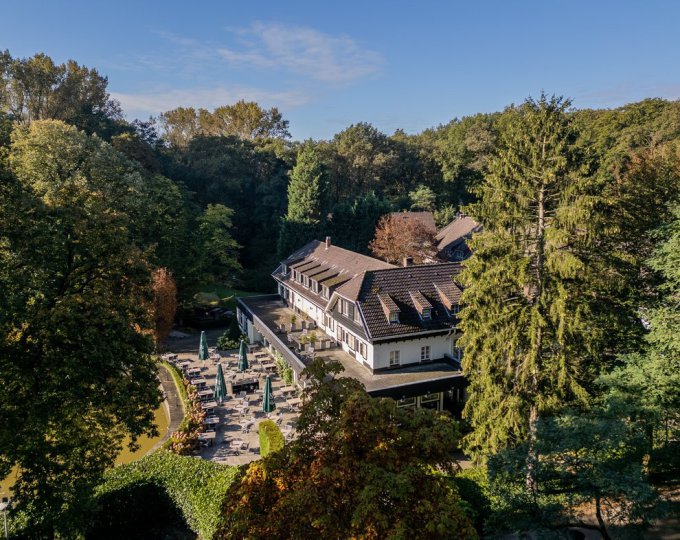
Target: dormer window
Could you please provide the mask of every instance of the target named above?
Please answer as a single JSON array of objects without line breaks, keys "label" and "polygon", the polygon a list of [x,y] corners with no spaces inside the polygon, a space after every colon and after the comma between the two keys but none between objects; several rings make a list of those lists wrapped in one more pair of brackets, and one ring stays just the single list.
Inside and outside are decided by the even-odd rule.
[{"label": "dormer window", "polygon": [[432,316],[432,305],[424,296],[421,292],[416,290],[417,291],[409,291],[413,304],[417,311],[422,321],[427,321],[431,320]]},{"label": "dormer window", "polygon": [[282,275],[287,275],[288,271],[287,265],[284,263],[282,263]]},{"label": "dormer window", "polygon": [[327,299],[330,297],[329,290],[329,289],[326,285],[322,286],[322,296]]},{"label": "dormer window", "polygon": [[380,302],[384,312],[387,319],[390,324],[399,323],[399,316],[400,310],[392,298],[387,294],[382,293],[377,295]]},{"label": "dormer window", "polygon": [[311,287],[313,292],[318,294],[319,290],[318,286],[318,282],[315,280],[311,280]]}]

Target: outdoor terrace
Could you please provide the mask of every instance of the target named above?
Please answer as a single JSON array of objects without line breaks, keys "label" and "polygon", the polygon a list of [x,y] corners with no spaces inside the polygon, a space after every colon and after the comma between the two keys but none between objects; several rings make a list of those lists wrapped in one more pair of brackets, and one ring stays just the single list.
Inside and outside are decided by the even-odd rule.
[{"label": "outdoor terrace", "polygon": [[[336,360],[342,365],[344,370],[341,376],[351,377],[361,382],[369,393],[375,396],[403,397],[420,394],[426,391],[439,391],[450,388],[452,383],[463,386],[464,382],[460,368],[446,360],[442,360],[402,367],[397,369],[375,373],[339,347],[329,349],[315,350],[314,357]],[[293,357],[296,365],[291,365],[298,374],[310,362],[311,356],[299,354],[294,350],[297,346],[299,331],[292,334],[293,339],[289,340],[289,330],[282,331],[281,328],[289,329],[293,314],[300,321],[300,315],[288,308],[278,296],[273,295],[239,298],[238,303],[261,334],[287,359]],[[318,328],[307,331],[316,333],[317,338],[332,339]]]}]

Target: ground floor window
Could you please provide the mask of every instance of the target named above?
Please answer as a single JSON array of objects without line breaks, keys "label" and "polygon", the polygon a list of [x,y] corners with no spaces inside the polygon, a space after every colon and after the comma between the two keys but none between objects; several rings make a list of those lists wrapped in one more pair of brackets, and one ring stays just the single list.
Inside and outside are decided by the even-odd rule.
[{"label": "ground floor window", "polygon": [[366,350],[366,346],[363,342],[359,342],[359,351],[360,355],[364,358],[367,358]]},{"label": "ground floor window", "polygon": [[400,351],[398,350],[396,351],[390,351],[389,356],[389,365],[390,367],[395,366],[399,366],[400,364]]},{"label": "ground floor window", "polygon": [[430,346],[428,345],[426,346],[422,346],[421,349],[421,353],[420,358],[421,362],[424,361],[429,361],[430,359]]},{"label": "ground floor window", "polygon": [[414,397],[410,397],[408,398],[404,398],[397,400],[397,406],[401,408],[415,408],[416,404],[416,398]]},{"label": "ground floor window", "polygon": [[441,395],[441,393],[430,393],[420,397],[420,406],[424,408],[429,408],[439,410]]}]

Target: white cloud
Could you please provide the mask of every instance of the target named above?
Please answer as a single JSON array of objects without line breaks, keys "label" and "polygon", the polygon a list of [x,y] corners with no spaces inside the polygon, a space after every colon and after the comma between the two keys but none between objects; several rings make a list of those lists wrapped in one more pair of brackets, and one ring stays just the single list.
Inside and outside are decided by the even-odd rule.
[{"label": "white cloud", "polygon": [[377,52],[362,48],[356,41],[347,36],[333,36],[308,27],[298,27],[279,24],[267,24],[258,22],[245,29],[231,29],[240,39],[243,45],[241,50],[223,47],[216,49],[222,58],[231,64],[255,66],[261,68],[277,68],[323,82],[347,84],[369,75],[378,72],[384,62],[383,57]]},{"label": "white cloud", "polygon": [[126,93],[112,92],[111,96],[120,102],[127,116],[131,118],[144,118],[150,115],[155,115],[181,106],[188,107],[212,109],[222,105],[234,103],[242,99],[257,102],[264,106],[276,106],[286,108],[293,108],[307,103],[311,98],[302,92],[292,91],[272,92],[260,89],[236,87],[232,88],[220,87],[218,88],[204,88],[137,93]]}]

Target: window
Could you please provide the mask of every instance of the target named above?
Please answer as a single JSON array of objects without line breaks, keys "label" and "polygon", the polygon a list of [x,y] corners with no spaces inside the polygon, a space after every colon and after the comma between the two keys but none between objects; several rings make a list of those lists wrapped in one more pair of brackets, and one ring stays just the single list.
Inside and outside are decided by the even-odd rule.
[{"label": "window", "polygon": [[422,346],[421,349],[420,360],[423,361],[429,361],[430,359],[430,346],[428,345],[426,346]]},{"label": "window", "polygon": [[425,320],[430,320],[431,318],[431,309],[429,308],[424,308],[422,312],[422,319]]},{"label": "window", "polygon": [[359,323],[361,322],[360,317],[359,311],[358,309],[354,309],[354,316],[353,318],[355,322]]},{"label": "window", "polygon": [[304,276],[304,286],[308,288],[309,288],[309,284],[310,285],[308,276]]},{"label": "window", "polygon": [[287,275],[288,271],[287,265],[286,264],[282,264],[282,273],[283,275]]},{"label": "window", "polygon": [[318,294],[319,290],[318,289],[318,282],[315,280],[311,280],[311,287],[313,292]]},{"label": "window", "polygon": [[452,306],[451,311],[452,314],[458,314],[460,309],[460,308],[459,304],[456,304]]},{"label": "window", "polygon": [[392,323],[398,323],[399,321],[399,316],[398,312],[394,311],[391,311],[390,313],[389,322]]},{"label": "window", "polygon": [[400,351],[396,350],[398,351],[390,351],[389,356],[389,366],[391,367],[400,365]]},{"label": "window", "polygon": [[323,286],[322,289],[322,296],[327,299],[329,298],[329,289],[327,286]]},{"label": "window", "polygon": [[409,398],[404,398],[397,400],[397,406],[401,408],[415,408],[416,403],[416,399],[415,397],[411,397]]},{"label": "window", "polygon": [[359,352],[362,357],[365,358],[367,357],[366,350],[366,346],[363,342],[359,342]]}]

